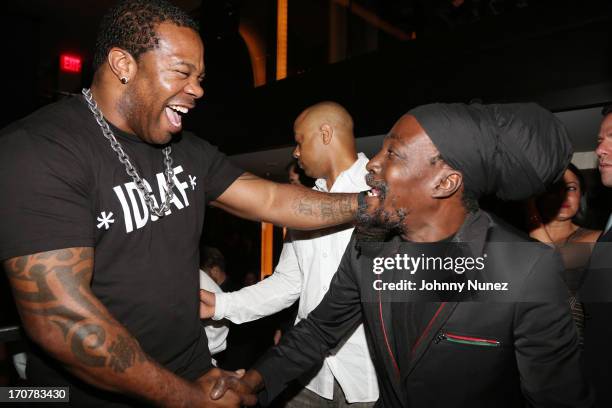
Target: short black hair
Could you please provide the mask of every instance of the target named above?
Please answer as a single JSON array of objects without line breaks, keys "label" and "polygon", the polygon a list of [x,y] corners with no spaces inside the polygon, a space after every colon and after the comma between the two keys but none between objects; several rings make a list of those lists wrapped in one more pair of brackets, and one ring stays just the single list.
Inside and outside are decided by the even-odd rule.
[{"label": "short black hair", "polygon": [[207,247],[207,246],[202,249],[200,259],[201,257],[200,267],[205,270],[208,271],[216,266],[220,269],[225,272],[225,259],[223,255],[219,249],[212,247]]},{"label": "short black hair", "polygon": [[604,117],[611,113],[612,113],[612,104],[607,104],[609,105],[605,105],[602,109],[602,112],[601,112]]},{"label": "short black hair", "polygon": [[198,24],[182,9],[164,0],[123,0],[114,5],[103,17],[99,26],[93,63],[94,71],[103,65],[111,48],[118,47],[127,51],[136,59],[143,53],[158,46],[158,38],[155,30],[157,25],[164,22],[169,22],[181,27],[187,27],[199,32]]}]

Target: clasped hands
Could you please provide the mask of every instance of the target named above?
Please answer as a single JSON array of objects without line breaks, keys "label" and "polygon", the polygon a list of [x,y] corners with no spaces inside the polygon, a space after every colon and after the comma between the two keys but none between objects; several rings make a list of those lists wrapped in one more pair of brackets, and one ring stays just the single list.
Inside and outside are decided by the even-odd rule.
[{"label": "clasped hands", "polygon": [[263,382],[261,377],[257,371],[251,370],[244,375],[244,370],[239,370],[234,372],[213,368],[198,380],[197,382],[205,393],[208,401],[205,406],[224,408],[224,407],[254,406],[257,402],[256,392]]},{"label": "clasped hands", "polygon": [[[256,393],[263,385],[263,380],[260,374],[254,370],[250,370],[245,374],[244,370],[239,370],[235,372],[222,370],[216,368],[211,370],[198,381],[202,383],[204,391],[210,394],[206,396],[212,400],[208,405],[219,407],[237,407],[241,405],[252,406],[257,403]],[[215,310],[215,293],[204,290],[200,290],[200,319],[213,318]]]}]

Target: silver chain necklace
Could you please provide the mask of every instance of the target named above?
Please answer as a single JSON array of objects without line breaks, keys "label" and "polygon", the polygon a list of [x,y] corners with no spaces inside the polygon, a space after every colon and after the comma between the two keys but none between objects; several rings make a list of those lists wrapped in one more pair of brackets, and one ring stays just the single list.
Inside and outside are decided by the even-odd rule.
[{"label": "silver chain necklace", "polygon": [[112,131],[97,106],[90,89],[84,88],[82,92],[90,110],[93,114],[98,124],[101,128],[104,136],[110,143],[112,149],[117,153],[119,161],[125,165],[126,172],[132,179],[138,190],[142,194],[147,205],[152,214],[158,217],[163,217],[170,207],[170,203],[174,197],[173,189],[174,185],[174,174],[172,166],[173,161],[170,156],[171,150],[170,146],[165,147],[162,151],[164,156],[165,172],[164,171],[167,186],[165,188],[165,202],[160,206],[156,208],[153,194],[145,184],[120,144],[116,139]]}]

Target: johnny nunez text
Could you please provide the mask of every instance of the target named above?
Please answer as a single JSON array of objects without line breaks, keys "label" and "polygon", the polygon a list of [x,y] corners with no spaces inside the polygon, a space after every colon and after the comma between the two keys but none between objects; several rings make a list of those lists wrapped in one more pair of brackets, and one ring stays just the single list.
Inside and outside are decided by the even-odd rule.
[{"label": "johnny nunez text", "polygon": [[508,282],[481,282],[477,280],[468,280],[465,282],[440,282],[436,280],[431,281],[423,280],[415,282],[411,280],[402,279],[396,282],[384,282],[380,280],[374,280],[373,285],[374,290],[379,291],[450,291],[461,292],[465,289],[469,290],[492,291],[508,291]]}]

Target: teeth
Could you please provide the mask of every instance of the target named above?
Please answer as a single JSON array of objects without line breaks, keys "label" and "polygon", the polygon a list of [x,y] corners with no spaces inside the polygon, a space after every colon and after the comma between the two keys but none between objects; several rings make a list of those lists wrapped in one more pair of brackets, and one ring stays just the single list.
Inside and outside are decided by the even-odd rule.
[{"label": "teeth", "polygon": [[185,107],[177,105],[169,105],[170,108],[174,110],[184,114],[188,113],[188,111],[189,109]]}]

